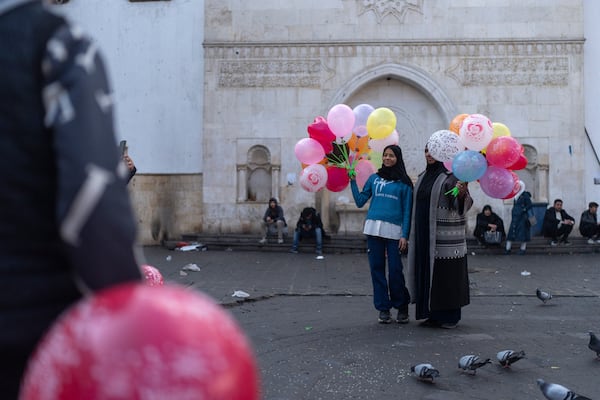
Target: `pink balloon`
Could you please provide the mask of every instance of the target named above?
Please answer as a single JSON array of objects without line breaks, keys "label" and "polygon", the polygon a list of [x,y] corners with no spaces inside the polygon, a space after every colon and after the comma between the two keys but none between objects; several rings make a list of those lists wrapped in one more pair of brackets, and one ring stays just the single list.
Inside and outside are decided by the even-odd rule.
[{"label": "pink balloon", "polygon": [[365,186],[364,185],[368,179],[372,174],[376,172],[376,169],[370,161],[365,159],[360,159],[355,166],[356,178],[356,182],[360,190]]},{"label": "pink balloon", "polygon": [[145,283],[150,286],[164,286],[164,279],[162,275],[158,269],[150,265],[142,265],[142,270],[144,274],[145,278]]},{"label": "pink balloon", "polygon": [[299,178],[299,183],[303,189],[309,192],[316,192],[322,189],[326,185],[327,179],[327,171],[325,167],[321,164],[313,164],[304,168]]},{"label": "pink balloon", "polygon": [[513,178],[514,183],[513,188],[509,194],[506,196],[502,198],[505,199],[510,199],[514,197],[521,189],[521,185],[522,181],[521,182],[517,174],[512,171],[510,171]]},{"label": "pink balloon", "polygon": [[367,104],[361,104],[352,109],[355,116],[355,123],[353,128],[353,132],[359,137],[362,137],[368,134],[366,126],[366,123],[369,116],[374,110],[374,108]]},{"label": "pink balloon", "polygon": [[323,148],[321,144],[316,140],[311,138],[304,138],[297,142],[294,149],[296,157],[301,163],[306,164],[312,164],[316,163],[320,161],[325,157],[325,153]]},{"label": "pink balloon", "polygon": [[235,321],[226,311],[207,296],[183,287],[173,285],[156,288],[137,283],[119,285],[83,299],[61,316],[41,341],[29,362],[20,394],[22,400],[67,399],[211,399],[256,400],[260,398],[258,373],[252,350],[247,340]]},{"label": "pink balloon", "polygon": [[443,164],[446,168],[448,171],[452,172],[452,166],[453,160],[449,160],[451,161],[447,161],[443,162]]},{"label": "pink balloon", "polygon": [[398,133],[395,129],[391,134],[382,139],[369,139],[369,147],[374,151],[381,152],[389,145],[395,144],[396,146],[399,142],[399,137]]},{"label": "pink balloon", "polygon": [[355,116],[353,110],[348,106],[344,104],[339,104],[332,107],[328,113],[327,118],[327,122],[330,129],[336,137],[340,138],[345,137],[351,135],[355,122]]},{"label": "pink balloon", "polygon": [[339,192],[346,188],[349,183],[349,179],[348,174],[346,168],[342,168],[334,166],[327,167],[327,172],[328,176],[326,185],[327,189],[333,192]]},{"label": "pink balloon", "polygon": [[493,137],[493,126],[491,121],[486,116],[479,114],[471,114],[464,119],[459,131],[460,136],[463,144],[470,150],[480,151],[485,148],[489,144]]},{"label": "pink balloon", "polygon": [[490,165],[479,179],[480,186],[484,193],[493,198],[501,199],[509,195],[514,188],[514,181],[512,173],[507,169],[491,165]]},{"label": "pink balloon", "polygon": [[489,164],[503,168],[509,168],[519,160],[521,156],[521,146],[517,140],[510,136],[500,136],[490,141],[486,149],[486,158]]}]

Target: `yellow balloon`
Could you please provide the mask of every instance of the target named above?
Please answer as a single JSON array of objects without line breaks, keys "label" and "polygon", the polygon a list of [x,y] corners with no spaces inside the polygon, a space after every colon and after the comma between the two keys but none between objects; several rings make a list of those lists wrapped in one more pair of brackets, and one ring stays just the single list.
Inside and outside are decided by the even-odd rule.
[{"label": "yellow balloon", "polygon": [[511,132],[507,126],[501,123],[497,122],[493,122],[492,124],[493,130],[493,135],[492,139],[503,136],[511,136]]},{"label": "yellow balloon", "polygon": [[382,139],[390,135],[396,127],[396,117],[392,110],[382,107],[374,110],[368,117],[366,125],[367,132],[370,138],[375,139]]}]

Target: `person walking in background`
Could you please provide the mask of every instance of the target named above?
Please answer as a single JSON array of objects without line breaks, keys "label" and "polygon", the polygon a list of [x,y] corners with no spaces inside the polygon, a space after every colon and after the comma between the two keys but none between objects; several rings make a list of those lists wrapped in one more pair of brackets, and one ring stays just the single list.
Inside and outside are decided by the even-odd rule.
[{"label": "person walking in background", "polygon": [[261,228],[263,231],[263,236],[259,243],[262,244],[267,244],[267,237],[271,229],[276,229],[278,238],[278,243],[281,244],[284,242],[283,238],[284,228],[287,226],[282,207],[278,205],[277,199],[273,198],[269,199],[269,204],[264,214],[261,223]]},{"label": "person walking in background", "polygon": [[575,223],[574,218],[569,215],[562,207],[563,203],[561,199],[555,199],[552,207],[548,208],[545,213],[543,223],[543,236],[551,238],[550,246],[555,246],[559,244],[569,245],[572,244],[568,241],[568,237],[572,230]]},{"label": "person walking in background", "polygon": [[[410,298],[405,282],[400,252],[407,250],[407,241],[409,233],[412,201],[413,184],[407,174],[400,147],[396,145],[388,145],[383,152],[381,168],[369,177],[361,191],[359,191],[355,178],[351,180],[351,189],[356,206],[361,209],[370,198],[371,202],[367,214],[363,232],[367,237],[367,248],[374,295],[374,306],[379,312],[378,322],[387,324],[392,321],[390,310],[395,307],[398,311],[396,319],[398,323],[408,323],[409,319],[408,308]],[[386,280],[386,257],[388,265],[388,277]]]},{"label": "person walking in background", "polygon": [[581,216],[579,227],[580,234],[588,239],[587,243],[590,244],[600,243],[600,224],[597,220],[598,203],[591,201],[588,206],[588,209],[583,212]]},{"label": "person walking in background", "polygon": [[521,243],[518,255],[526,255],[527,244],[531,239],[531,219],[533,216],[533,205],[530,192],[525,191],[523,184],[522,188],[513,201],[513,207],[511,213],[511,223],[508,232],[505,247],[505,254],[510,255],[513,241],[517,241]]},{"label": "person walking in background", "polygon": [[298,251],[299,241],[303,238],[315,238],[316,244],[316,254],[320,256],[322,253],[323,227],[322,220],[314,207],[307,207],[302,210],[300,217],[297,222],[295,232],[294,230],[293,244],[290,250],[291,253],[297,253]]},{"label": "person walking in background", "polygon": [[[490,205],[485,205],[482,210],[482,212],[477,215],[476,222],[476,226],[474,231],[474,235],[482,245],[496,244],[500,244],[505,236],[505,231],[503,221],[497,214],[493,212]],[[498,238],[488,239],[487,234],[494,234],[498,233],[500,239],[497,241],[492,241]]]},{"label": "person walking in background", "polygon": [[[416,320],[426,319],[421,325],[449,329],[455,328],[461,318],[461,308],[470,303],[469,284],[467,265],[466,222],[465,216],[473,203],[469,193],[467,183],[460,181],[439,162],[432,157],[425,147],[426,170],[420,174],[415,186],[413,211],[408,254],[408,286],[412,300],[416,305]],[[458,191],[456,195],[452,192],[455,187]]]},{"label": "person walking in background", "polygon": [[0,293],[0,391],[3,399],[16,399],[27,361],[41,337],[60,314],[86,294],[124,282],[143,281],[134,252],[136,225],[126,187],[126,167],[120,159],[114,134],[111,98],[103,63],[96,45],[77,29],[73,29],[64,19],[49,12],[39,0],[0,0],[0,53],[7,56],[0,58],[0,171]]}]

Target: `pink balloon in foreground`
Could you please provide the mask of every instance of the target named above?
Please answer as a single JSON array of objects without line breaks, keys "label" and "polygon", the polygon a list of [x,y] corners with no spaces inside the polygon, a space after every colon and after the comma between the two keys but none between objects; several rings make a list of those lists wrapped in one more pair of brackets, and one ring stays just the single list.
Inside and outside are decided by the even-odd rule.
[{"label": "pink balloon in foreground", "polygon": [[328,176],[326,185],[327,189],[333,192],[340,192],[348,186],[349,182],[348,172],[347,172],[346,168],[342,168],[334,166],[327,167],[327,172]]},{"label": "pink balloon in foreground", "polygon": [[517,193],[521,190],[521,186],[522,182],[519,178],[517,174],[512,171],[510,171],[513,178],[513,188],[509,194],[502,198],[505,199],[510,199],[515,197]]},{"label": "pink balloon in foreground", "polygon": [[507,196],[514,188],[514,181],[512,173],[507,169],[491,165],[490,165],[485,172],[479,179],[480,186],[484,193],[493,198],[501,199]]},{"label": "pink balloon in foreground", "polygon": [[352,109],[348,106],[344,104],[339,104],[332,107],[328,113],[327,118],[327,122],[330,129],[336,137],[340,138],[350,136],[355,122],[355,115]]},{"label": "pink balloon in foreground", "polygon": [[376,169],[370,161],[365,159],[360,159],[355,166],[356,178],[356,183],[361,190],[370,176],[376,172]]},{"label": "pink balloon in foreground", "polygon": [[142,265],[142,271],[144,275],[145,279],[145,283],[150,286],[160,286],[164,285],[164,279],[162,275],[158,269],[152,266],[148,265]]},{"label": "pink balloon in foreground", "polygon": [[316,163],[320,161],[324,158],[325,154],[324,150],[322,146],[317,140],[310,138],[303,138],[297,142],[294,149],[296,157],[301,163],[306,164],[312,164]]},{"label": "pink balloon in foreground", "polygon": [[309,192],[316,192],[324,188],[327,182],[327,176],[328,176],[326,168],[321,164],[313,164],[304,168],[299,178],[299,183],[303,189]]},{"label": "pink balloon in foreground", "polygon": [[28,365],[21,394],[20,400],[84,399],[89,400],[112,399],[176,399],[181,400],[210,399],[254,400],[259,398],[259,386],[257,369],[253,353],[245,337],[230,315],[206,295],[178,286],[151,287],[140,284],[124,284],[98,293],[79,302],[65,313],[51,328],[39,345]]}]

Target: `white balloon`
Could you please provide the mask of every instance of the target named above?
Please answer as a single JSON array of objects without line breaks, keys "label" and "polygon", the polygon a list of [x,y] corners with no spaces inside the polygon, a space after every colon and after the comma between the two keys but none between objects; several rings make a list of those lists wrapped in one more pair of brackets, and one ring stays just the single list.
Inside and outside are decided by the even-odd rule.
[{"label": "white balloon", "polygon": [[445,162],[452,161],[456,154],[466,149],[460,137],[453,132],[448,130],[439,130],[432,134],[427,143],[428,152],[432,157],[438,161]]}]

